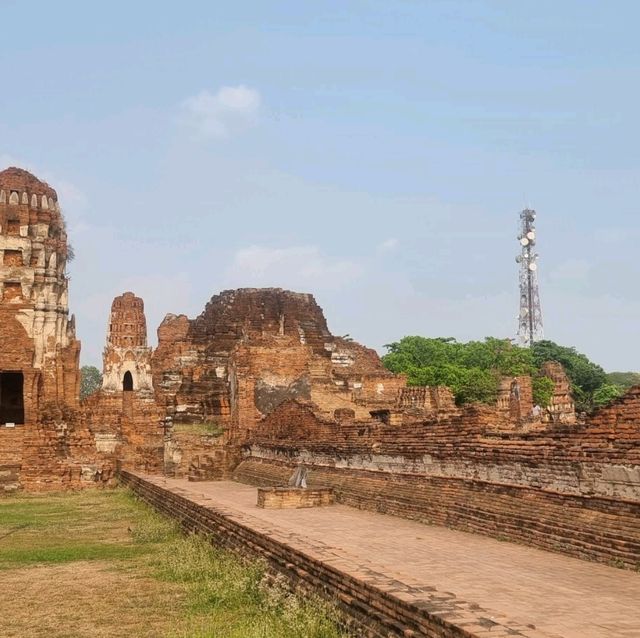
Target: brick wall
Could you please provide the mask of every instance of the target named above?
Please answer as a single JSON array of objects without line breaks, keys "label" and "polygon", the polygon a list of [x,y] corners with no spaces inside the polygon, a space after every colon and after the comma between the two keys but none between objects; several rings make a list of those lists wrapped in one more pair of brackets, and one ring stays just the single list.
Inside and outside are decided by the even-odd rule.
[{"label": "brick wall", "polygon": [[[606,562],[635,569],[640,565],[640,505],[604,499],[578,497],[511,485],[490,483],[484,481],[422,476],[404,473],[389,473],[366,470],[306,465],[309,469],[308,483],[311,488],[332,487],[338,502],[356,507],[499,538],[588,559]],[[274,486],[286,484],[296,464],[270,460],[246,459],[235,469],[234,479],[253,485]]]},{"label": "brick wall", "polygon": [[257,507],[272,509],[293,509],[326,506],[334,503],[334,497],[333,490],[329,488],[300,488],[278,487],[258,487]]},{"label": "brick wall", "polygon": [[22,462],[24,431],[24,427],[22,426],[11,428],[0,426],[0,493],[7,491],[12,491],[18,489],[20,485],[20,473]]},{"label": "brick wall", "polygon": [[164,473],[168,476],[180,478],[187,478],[194,481],[211,480],[220,480],[229,476],[229,467],[236,464],[231,459],[234,453],[233,449],[225,445],[222,436],[213,436],[205,434],[174,432],[164,441]]},{"label": "brick wall", "polygon": [[348,504],[491,535],[604,561],[610,560],[636,568],[640,560],[640,386],[581,424],[539,424],[533,429],[506,429],[501,409],[476,405],[452,412],[446,411],[419,419],[406,418],[399,422],[344,420],[340,422],[323,417],[310,402],[286,402],[260,422],[248,444],[243,449],[246,460],[235,470],[237,479],[262,485],[277,485],[287,480],[296,465],[302,462],[310,468],[313,484],[335,487],[338,499]]},{"label": "brick wall", "polygon": [[262,458],[309,458],[319,465],[363,468],[394,473],[399,472],[457,478],[479,479],[484,481],[544,489],[573,495],[594,496],[640,502],[640,386],[609,407],[600,411],[584,424],[550,424],[543,430],[504,431],[499,411],[488,406],[474,405],[452,414],[448,412],[417,420],[406,420],[397,426],[378,421],[340,423],[319,417],[312,405],[291,401],[279,407],[260,423],[247,447],[249,455]]}]

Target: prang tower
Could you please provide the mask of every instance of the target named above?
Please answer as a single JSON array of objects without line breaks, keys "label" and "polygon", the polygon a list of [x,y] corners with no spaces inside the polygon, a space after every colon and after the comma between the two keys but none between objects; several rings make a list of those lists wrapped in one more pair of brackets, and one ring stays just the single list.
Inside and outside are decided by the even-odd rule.
[{"label": "prang tower", "polygon": [[543,326],[537,275],[538,267],[537,263],[538,255],[535,251],[537,237],[534,224],[536,217],[536,212],[531,209],[524,209],[520,214],[520,231],[518,238],[521,248],[521,253],[516,257],[516,261],[520,266],[519,274],[520,292],[520,302],[518,336],[518,340],[521,345],[530,347],[534,342],[543,338]]},{"label": "prang tower", "polygon": [[107,392],[123,391],[152,392],[151,359],[151,349],[147,345],[147,331],[143,300],[129,291],[113,299],[107,333],[107,341],[103,356],[103,390]]},{"label": "prang tower", "polygon": [[69,255],[65,226],[55,190],[25,170],[11,167],[0,172],[0,426],[7,423],[16,425],[39,422],[41,407],[47,402],[77,407],[79,399],[79,356],[80,344],[75,337],[74,319],[69,317],[66,266]]}]

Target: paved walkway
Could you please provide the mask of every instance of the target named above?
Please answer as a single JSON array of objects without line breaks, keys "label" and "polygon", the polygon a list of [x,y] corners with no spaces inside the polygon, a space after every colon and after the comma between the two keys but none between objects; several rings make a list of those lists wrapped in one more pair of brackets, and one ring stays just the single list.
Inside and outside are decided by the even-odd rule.
[{"label": "paved walkway", "polygon": [[160,485],[220,509],[241,515],[245,525],[252,522],[262,531],[269,529],[280,538],[289,534],[308,540],[310,547],[321,545],[339,560],[359,565],[363,572],[377,572],[413,587],[430,588],[481,607],[498,622],[532,630],[531,635],[568,638],[640,638],[640,573],[630,572],[489,538],[337,505],[323,508],[291,510],[267,510],[256,507],[256,488],[231,481],[192,483],[185,480],[145,477]]}]

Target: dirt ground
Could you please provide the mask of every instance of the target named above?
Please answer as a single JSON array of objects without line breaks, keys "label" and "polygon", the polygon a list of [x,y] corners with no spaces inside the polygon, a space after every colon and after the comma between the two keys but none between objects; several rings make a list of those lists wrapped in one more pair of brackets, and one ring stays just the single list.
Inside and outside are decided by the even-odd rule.
[{"label": "dirt ground", "polygon": [[145,576],[143,568],[132,566],[124,568],[107,561],[81,561],[58,565],[41,565],[4,571],[0,572],[0,586],[4,593],[0,598],[0,635],[6,638],[67,638],[71,636],[100,638],[133,637],[149,638],[164,635],[174,627],[182,609],[183,594],[177,586]]},{"label": "dirt ground", "polygon": [[97,490],[80,493],[0,498],[0,634],[3,638],[136,637],[154,637],[169,634],[183,611],[185,594],[177,584],[154,578],[150,564],[150,557],[157,542],[136,542],[132,530],[147,526],[151,517],[123,492]]}]

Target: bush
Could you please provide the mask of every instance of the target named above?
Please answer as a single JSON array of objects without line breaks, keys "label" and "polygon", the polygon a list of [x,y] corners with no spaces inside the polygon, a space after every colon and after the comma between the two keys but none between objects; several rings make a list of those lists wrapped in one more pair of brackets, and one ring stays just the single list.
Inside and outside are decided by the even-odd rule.
[{"label": "bush", "polygon": [[623,395],[623,390],[618,386],[611,384],[604,384],[593,393],[593,402],[594,406],[599,407],[606,405]]}]

